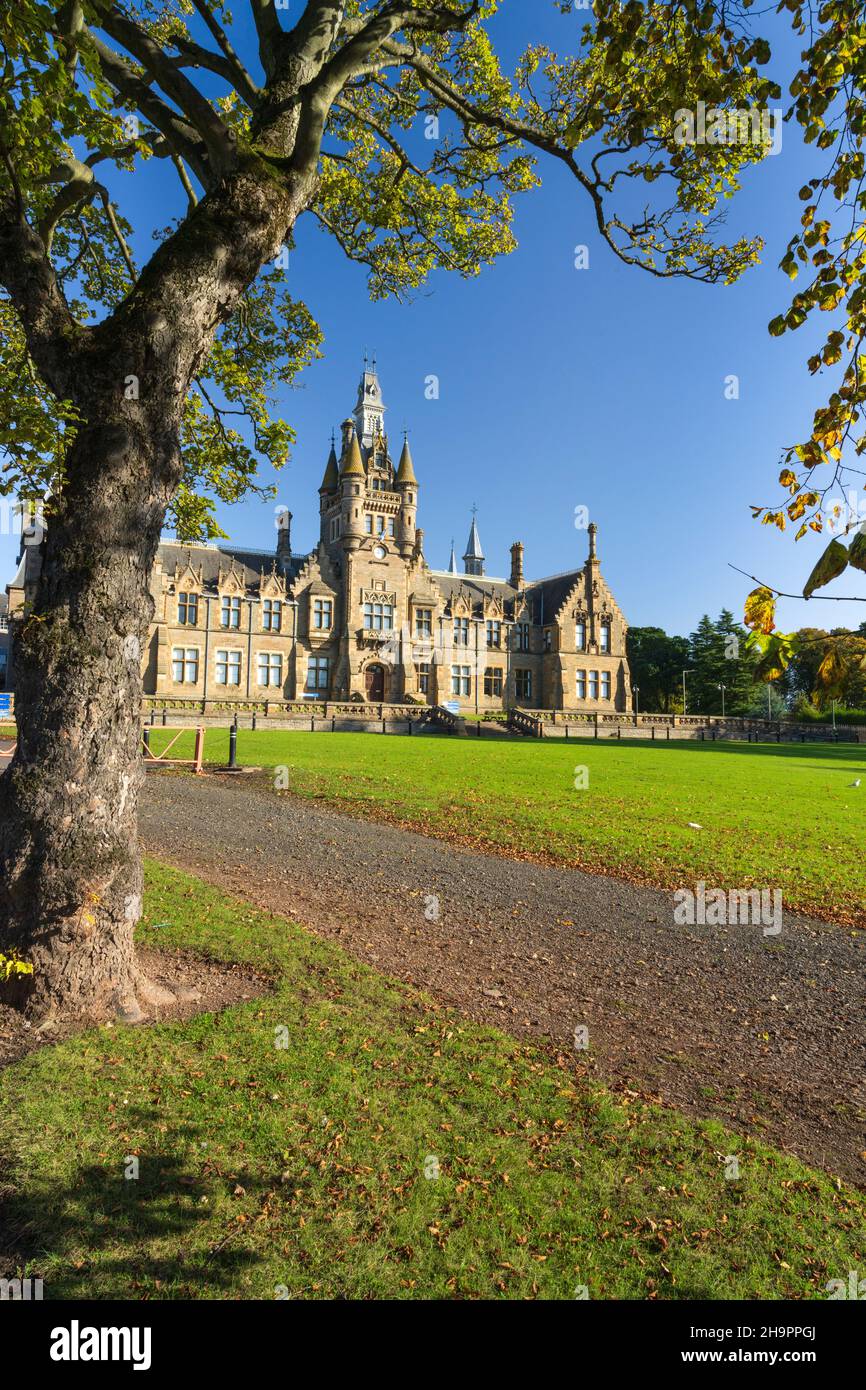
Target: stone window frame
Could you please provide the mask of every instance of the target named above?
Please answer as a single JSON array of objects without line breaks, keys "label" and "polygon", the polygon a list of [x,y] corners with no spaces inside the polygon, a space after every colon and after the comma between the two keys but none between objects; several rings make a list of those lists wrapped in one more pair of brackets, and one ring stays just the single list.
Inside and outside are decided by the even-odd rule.
[{"label": "stone window frame", "polygon": [[458,663],[451,666],[451,695],[458,697],[471,697],[472,692],[471,685],[471,664]]},{"label": "stone window frame", "polygon": [[486,697],[501,697],[504,689],[504,668],[488,666],[484,669],[483,682],[483,692]]},{"label": "stone window frame", "polygon": [[[314,632],[329,632],[333,629],[334,613],[334,597],[323,595],[313,595],[311,601],[311,627]],[[327,610],[327,622],[324,621],[326,608]]]},{"label": "stone window frame", "polygon": [[[283,653],[264,650],[257,650],[256,655],[256,685],[260,688],[282,688],[284,679],[283,670]],[[266,663],[265,680],[261,679],[263,662]],[[272,679],[275,668],[279,679]]]},{"label": "stone window frame", "polygon": [[[498,619],[486,619],[486,645],[488,649],[501,650],[502,628],[502,621]],[[491,636],[495,634],[495,640],[491,640]]]},{"label": "stone window frame", "polygon": [[[241,648],[228,648],[224,647],[215,649],[215,657],[214,676],[215,684],[229,688],[240,688],[242,683],[243,667],[243,652]],[[221,681],[219,673],[221,665],[225,667],[226,679]],[[237,673],[237,680],[228,680],[229,675],[236,667]],[[225,657],[225,662],[220,658]]]},{"label": "stone window frame", "polygon": [[[174,684],[198,684],[201,659],[201,650],[199,646],[189,647],[185,646],[172,646],[171,662],[172,670],[172,680]],[[190,664],[189,654],[194,652],[194,669],[195,673],[192,678],[188,678],[187,669]],[[183,673],[179,681],[175,673],[177,664],[181,665]],[[181,653],[180,659],[176,654]]]},{"label": "stone window frame", "polygon": [[588,699],[598,701],[599,697],[599,671],[590,669],[588,673]]},{"label": "stone window frame", "polygon": [[583,700],[587,699],[587,674],[586,669],[577,669],[575,674],[576,678],[576,699]]},{"label": "stone window frame", "polygon": [[[433,610],[432,606],[419,605],[414,608],[414,625],[416,638],[432,638],[433,632]],[[427,615],[423,619],[422,615]]]},{"label": "stone window frame", "polygon": [[587,650],[587,626],[586,619],[582,616],[578,616],[575,621],[575,651],[582,652]]},{"label": "stone window frame", "polygon": [[469,647],[469,616],[455,615],[453,619],[453,647]]},{"label": "stone window frame", "polygon": [[610,700],[612,687],[611,675],[610,671],[601,671],[600,676],[600,698],[603,700]]},{"label": "stone window frame", "polygon": [[529,700],[533,698],[533,673],[531,668],[515,668],[515,697],[519,699],[525,699]]},{"label": "stone window frame", "polygon": [[[177,626],[198,627],[199,600],[200,594],[194,590],[180,590],[177,595]],[[193,616],[189,616],[191,608]],[[183,604],[183,616],[181,606]]]},{"label": "stone window frame", "polygon": [[[220,597],[220,627],[226,631],[241,631],[242,595],[223,593]],[[227,612],[232,620],[236,615],[237,621],[224,621]]]},{"label": "stone window frame", "polygon": [[[262,599],[261,630],[267,632],[282,633],[282,620],[283,600],[279,598],[266,597]],[[273,621],[276,616],[276,622]]]},{"label": "stone window frame", "polygon": [[330,678],[330,660],[329,656],[310,655],[307,660],[307,666],[304,690],[309,693],[328,690]]}]

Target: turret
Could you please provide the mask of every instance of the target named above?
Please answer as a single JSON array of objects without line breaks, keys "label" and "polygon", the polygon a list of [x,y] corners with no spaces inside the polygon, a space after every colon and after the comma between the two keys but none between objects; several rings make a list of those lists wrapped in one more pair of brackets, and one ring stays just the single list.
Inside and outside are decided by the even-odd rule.
[{"label": "turret", "polygon": [[417,482],[407,436],[404,441],[394,485],[400,496],[401,505],[398,521],[397,534],[398,546],[402,555],[408,558],[415,550],[416,538]]},{"label": "turret", "polygon": [[334,436],[332,431],[331,442],[331,447],[321,485],[319,489],[320,499],[320,538],[323,543],[327,543],[330,538],[330,511],[337,499],[340,484],[339,473],[334,441]]},{"label": "turret", "polygon": [[357,549],[364,534],[363,515],[363,494],[366,476],[357,435],[353,420],[347,419],[343,424],[343,450],[339,471],[339,479],[342,496],[342,515],[341,534],[349,549]]},{"label": "turret", "polygon": [[464,571],[467,575],[484,576],[484,558],[474,514],[466,550],[464,554]]}]

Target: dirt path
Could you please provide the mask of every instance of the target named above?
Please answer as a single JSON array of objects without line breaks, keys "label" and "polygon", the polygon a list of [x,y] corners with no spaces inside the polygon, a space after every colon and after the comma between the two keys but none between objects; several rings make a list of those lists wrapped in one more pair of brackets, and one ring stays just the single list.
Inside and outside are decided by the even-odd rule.
[{"label": "dirt path", "polygon": [[439,840],[359,819],[275,792],[262,780],[151,774],[148,779],[141,810],[142,838],[150,854],[193,871],[258,905],[299,921],[384,972],[420,986],[467,1015],[572,1052],[577,1028],[587,1028],[590,1052],[575,1052],[575,1059],[615,1087],[635,1089],[690,1112],[720,1117],[738,1131],[759,1135],[817,1165],[866,1187],[866,937],[786,914],[781,936],[763,937],[760,927],[692,928],[674,925],[672,894],[599,877],[453,848]]}]

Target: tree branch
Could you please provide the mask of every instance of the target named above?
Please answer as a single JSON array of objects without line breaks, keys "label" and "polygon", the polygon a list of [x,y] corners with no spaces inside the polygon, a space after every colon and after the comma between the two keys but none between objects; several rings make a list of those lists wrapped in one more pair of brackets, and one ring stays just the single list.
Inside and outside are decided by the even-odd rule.
[{"label": "tree branch", "polygon": [[46,253],[42,240],[23,214],[13,193],[0,198],[0,279],[22,324],[31,357],[51,390],[61,400],[73,395],[77,364],[73,346],[83,340],[88,331],[75,322]]}]

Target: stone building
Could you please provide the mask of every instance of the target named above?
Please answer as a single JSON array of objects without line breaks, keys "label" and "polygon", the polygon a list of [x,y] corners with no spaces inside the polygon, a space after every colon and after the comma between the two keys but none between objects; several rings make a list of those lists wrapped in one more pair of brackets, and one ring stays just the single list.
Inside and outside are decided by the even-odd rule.
[{"label": "stone building", "polygon": [[[395,465],[385,429],[385,407],[376,370],[365,363],[354,411],[342,424],[339,456],[333,439],[319,492],[320,535],[312,552],[292,552],[290,512],[280,514],[275,551],[255,551],[228,545],[161,543],[151,583],[156,610],[143,663],[144,693],[178,700],[299,700],[453,704],[466,714],[512,707],[610,712],[631,709],[625,619],[601,574],[595,525],[588,526],[588,556],[582,568],[536,580],[525,579],[523,544],[512,544],[508,578],[488,577],[476,520],[472,520],[461,572],[452,549],[448,570],[431,569],[425,558],[423,532],[418,525],[420,487],[406,437]],[[21,610],[38,570],[38,546],[24,544],[18,576],[8,588],[10,616]]]}]

